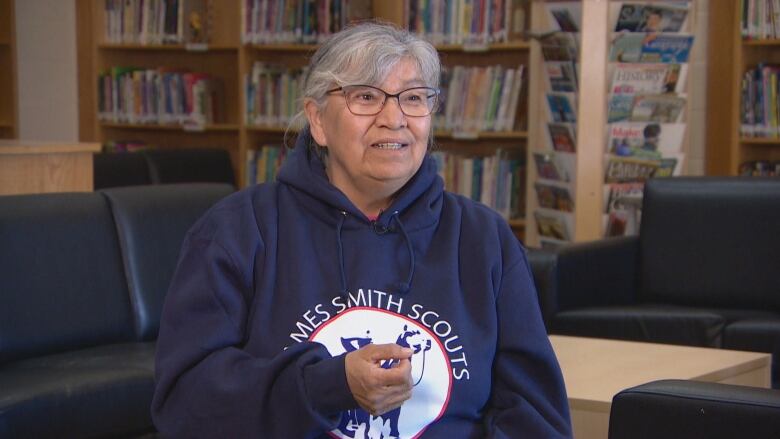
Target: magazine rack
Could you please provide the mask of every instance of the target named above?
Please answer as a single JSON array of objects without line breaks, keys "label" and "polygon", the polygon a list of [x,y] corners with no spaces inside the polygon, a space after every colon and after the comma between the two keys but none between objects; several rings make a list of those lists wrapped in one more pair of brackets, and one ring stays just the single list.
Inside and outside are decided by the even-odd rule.
[{"label": "magazine rack", "polygon": [[[569,179],[555,185],[565,192],[566,202],[556,204],[571,208],[569,213],[547,209],[550,199],[559,200],[559,196],[537,190],[539,182],[547,183],[534,152],[561,150],[554,140],[548,142],[549,133],[548,120],[552,121],[548,99],[550,81],[544,80],[551,74],[546,69],[541,42],[535,42],[532,52],[531,92],[529,116],[528,180],[526,244],[531,247],[555,246],[567,242],[590,241],[604,236],[607,221],[605,213],[610,189],[605,183],[608,161],[605,157],[611,139],[608,127],[611,75],[617,63],[610,61],[613,41],[616,37],[617,13],[624,4],[651,5],[669,9],[672,2],[660,1],[611,1],[607,2],[554,0],[534,0],[532,10],[532,22],[535,30],[550,31],[567,27],[553,10],[571,5],[572,16],[576,15],[581,27],[578,34],[580,56],[577,64],[576,125],[574,144],[575,157],[568,171]],[[674,135],[676,152],[681,159],[687,149],[686,108],[675,122],[679,122],[661,142]],[[687,31],[694,30],[695,0],[687,2]],[[552,221],[541,223],[537,219],[540,210],[564,219],[556,224]],[[644,168],[637,167],[638,179],[642,181],[650,175],[643,175]],[[661,64],[640,64],[640,69],[651,66],[658,69]],[[682,86],[672,92],[684,91],[685,77],[679,80]],[[649,34],[632,32],[634,38]],[[565,239],[550,239],[550,235],[563,236]],[[682,169],[682,160],[678,160],[676,170]],[[656,93],[660,95],[669,91],[664,88]],[[641,195],[641,182],[636,192]],[[687,59],[676,63],[688,63]],[[648,102],[656,96],[648,96]],[[664,36],[663,32],[652,35]]]}]

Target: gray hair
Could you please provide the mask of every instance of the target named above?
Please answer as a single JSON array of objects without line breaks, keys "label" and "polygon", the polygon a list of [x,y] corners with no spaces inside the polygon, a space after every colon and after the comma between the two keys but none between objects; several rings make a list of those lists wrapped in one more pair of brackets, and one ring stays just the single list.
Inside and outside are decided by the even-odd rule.
[{"label": "gray hair", "polygon": [[316,101],[319,106],[324,106],[327,91],[336,87],[353,84],[379,85],[383,82],[397,62],[405,58],[409,58],[416,62],[422,79],[427,86],[436,88],[439,84],[441,66],[438,52],[431,44],[406,30],[401,29],[389,23],[375,22],[363,22],[348,27],[328,38],[313,55],[306,70],[302,88],[300,110],[291,123],[291,127],[305,127],[306,123],[302,108],[303,101],[308,98]]}]

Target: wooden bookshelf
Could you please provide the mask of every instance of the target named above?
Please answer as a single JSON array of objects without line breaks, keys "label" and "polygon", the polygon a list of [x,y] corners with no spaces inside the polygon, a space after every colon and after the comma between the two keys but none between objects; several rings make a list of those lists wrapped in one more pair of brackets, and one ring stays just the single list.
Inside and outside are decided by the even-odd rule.
[{"label": "wooden bookshelf", "polygon": [[0,97],[0,138],[18,138],[18,109],[16,48],[14,0],[0,0]]},{"label": "wooden bookshelf", "polygon": [[[246,178],[246,159],[251,150],[258,149],[264,144],[282,144],[286,131],[285,127],[253,125],[245,120],[246,106],[245,75],[250,74],[255,60],[295,67],[304,67],[317,46],[310,44],[241,44],[241,0],[226,0],[212,1],[214,15],[210,42],[205,46],[163,45],[120,44],[106,41],[104,1],[100,0],[77,0],[77,34],[79,53],[79,124],[81,141],[105,142],[121,140],[142,141],[161,148],[220,147],[230,151],[238,186],[244,186]],[[193,130],[176,125],[158,125],[103,122],[98,120],[97,81],[99,73],[113,66],[152,68],[161,66],[183,68],[207,73],[221,79],[225,86],[225,119]],[[486,66],[499,64],[505,67],[526,66],[514,131],[458,133],[439,130],[435,133],[437,147],[473,155],[492,155],[498,147],[519,158],[525,158],[527,145],[532,135],[529,131],[529,76],[533,70],[530,65],[533,44],[523,41],[478,46],[438,45],[444,65]],[[403,2],[372,0],[373,15],[383,20],[403,25]],[[520,237],[525,227],[525,219],[516,219],[509,222]]]},{"label": "wooden bookshelf", "polygon": [[741,13],[738,1],[728,0],[709,0],[708,61],[707,104],[710,111],[707,112],[706,169],[707,174],[716,175],[739,175],[739,165],[747,161],[758,160],[780,161],[780,138],[749,138],[740,135],[741,115],[741,81],[745,72],[762,62],[780,64],[780,39],[745,41],[741,35]]}]

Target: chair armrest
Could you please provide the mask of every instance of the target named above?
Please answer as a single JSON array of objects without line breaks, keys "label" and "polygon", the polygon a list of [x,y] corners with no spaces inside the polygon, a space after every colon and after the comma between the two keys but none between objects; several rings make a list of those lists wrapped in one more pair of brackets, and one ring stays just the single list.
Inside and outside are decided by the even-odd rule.
[{"label": "chair armrest", "polygon": [[572,244],[553,250],[529,250],[529,259],[539,296],[539,300],[546,325],[555,313],[568,309],[604,305],[626,305],[634,302],[636,286],[636,269],[638,257],[638,236],[605,239],[589,242]]},{"label": "chair armrest", "polygon": [[610,416],[609,439],[639,439],[662,438],[669,439],[694,438],[706,438],[710,439],[743,437],[756,438],[776,438],[780,428],[780,390],[682,380],[659,380],[621,391],[613,399]]}]

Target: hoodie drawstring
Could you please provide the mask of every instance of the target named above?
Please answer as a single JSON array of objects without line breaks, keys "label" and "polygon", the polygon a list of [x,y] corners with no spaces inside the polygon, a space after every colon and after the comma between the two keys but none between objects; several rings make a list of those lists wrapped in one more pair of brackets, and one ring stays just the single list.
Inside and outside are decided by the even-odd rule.
[{"label": "hoodie drawstring", "polygon": [[346,218],[347,214],[346,212],[342,211],[337,226],[337,244],[338,250],[339,264],[341,279],[341,294],[343,295],[347,293],[347,287],[345,270],[343,252],[343,246],[341,237],[342,227]]},{"label": "hoodie drawstring", "polygon": [[410,262],[407,279],[405,282],[400,282],[397,286],[399,290],[399,293],[403,294],[407,293],[410,289],[411,284],[414,272],[415,260],[414,252],[411,240],[403,224],[400,219],[399,211],[394,211],[390,219],[394,219],[406,241],[407,247],[410,257]]},{"label": "hoodie drawstring", "polygon": [[[395,286],[400,294],[405,294],[410,290],[410,286],[414,275],[415,257],[411,240],[403,224],[400,219],[399,212],[395,211],[391,217],[398,225],[398,227],[406,242],[407,249],[410,257],[410,261],[408,273],[406,281],[400,281]],[[336,227],[337,237],[337,245],[339,261],[339,265],[341,280],[341,295],[347,295],[347,289],[346,273],[344,259],[342,237],[342,228],[347,216],[347,212],[341,211],[341,215]]]}]

